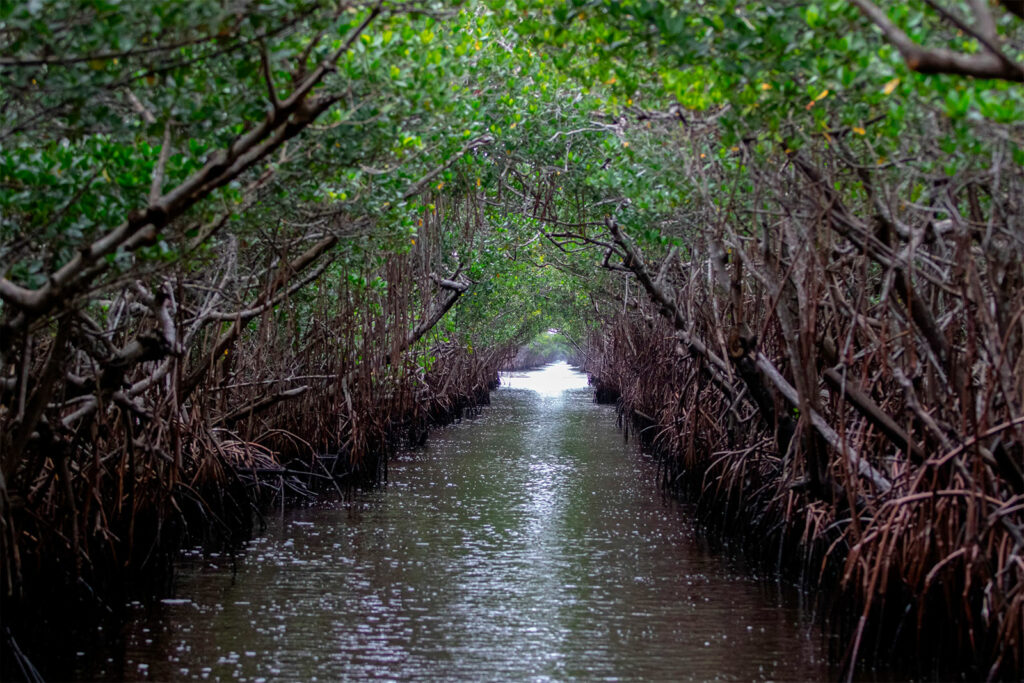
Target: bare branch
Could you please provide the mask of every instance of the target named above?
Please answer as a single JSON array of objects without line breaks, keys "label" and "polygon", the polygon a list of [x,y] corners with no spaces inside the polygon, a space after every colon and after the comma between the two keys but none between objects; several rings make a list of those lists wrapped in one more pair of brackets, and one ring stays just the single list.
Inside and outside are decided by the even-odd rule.
[{"label": "bare branch", "polygon": [[261,69],[268,91],[268,97],[272,106],[276,111],[281,105],[274,83],[270,60],[265,42],[261,40],[259,43],[259,50],[261,65]]},{"label": "bare branch", "polygon": [[166,169],[166,165],[171,153],[171,126],[169,121],[165,125],[161,149],[157,163],[154,170],[151,185],[149,196],[149,204],[154,205],[160,197]]},{"label": "bare branch", "polygon": [[890,20],[885,12],[870,0],[850,0],[867,18],[880,28],[888,41],[899,50],[909,68],[920,73],[931,74],[942,73],[1004,80],[1014,82],[1024,82],[1024,67],[1012,61],[986,39],[981,41],[986,49],[976,54],[963,54],[943,48],[924,48],[913,41],[906,33]]}]

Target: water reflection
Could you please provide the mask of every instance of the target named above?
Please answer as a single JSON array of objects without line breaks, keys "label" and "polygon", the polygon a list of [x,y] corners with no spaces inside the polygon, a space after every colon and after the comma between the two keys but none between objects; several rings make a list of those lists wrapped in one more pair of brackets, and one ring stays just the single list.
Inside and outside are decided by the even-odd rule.
[{"label": "water reflection", "polygon": [[[593,405],[584,377],[563,365],[516,378],[497,391],[482,418],[434,432],[426,450],[400,454],[391,465],[388,487],[287,512],[237,560],[237,575],[227,557],[194,555],[182,567],[177,595],[150,607],[137,605],[122,648],[79,672],[80,677],[142,679],[206,678],[332,680],[350,678],[495,680],[592,678],[698,680],[827,679],[821,638],[792,594],[769,592],[765,585],[699,550],[681,508],[661,497],[651,465],[621,442],[611,407]],[[567,380],[554,401],[554,376]]]},{"label": "water reflection", "polygon": [[585,388],[589,385],[585,374],[575,371],[567,362],[561,361],[547,366],[540,370],[525,372],[515,372],[501,373],[501,385],[508,388],[530,390],[544,397],[551,397],[560,396],[562,392]]}]

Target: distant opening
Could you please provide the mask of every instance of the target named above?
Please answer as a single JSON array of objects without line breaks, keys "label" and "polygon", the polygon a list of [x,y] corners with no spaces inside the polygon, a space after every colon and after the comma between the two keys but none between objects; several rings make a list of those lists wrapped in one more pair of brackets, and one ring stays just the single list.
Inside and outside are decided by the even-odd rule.
[{"label": "distant opening", "polygon": [[531,390],[543,396],[557,396],[566,391],[580,389],[588,387],[588,380],[586,374],[573,369],[567,361],[558,361],[538,370],[523,372],[514,372],[502,373],[501,380],[502,385],[509,388]]},{"label": "distant opening", "polygon": [[540,333],[527,344],[519,349],[516,355],[503,369],[508,370],[524,370],[540,368],[556,362],[572,363],[576,360],[574,350],[564,336],[556,329],[552,328]]}]

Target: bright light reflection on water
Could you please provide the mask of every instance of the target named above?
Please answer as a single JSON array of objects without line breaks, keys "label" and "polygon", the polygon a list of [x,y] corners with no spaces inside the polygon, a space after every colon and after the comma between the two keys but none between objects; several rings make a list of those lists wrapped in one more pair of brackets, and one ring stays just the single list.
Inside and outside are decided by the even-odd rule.
[{"label": "bright light reflection on water", "polygon": [[536,371],[501,373],[501,382],[502,386],[514,389],[530,390],[546,397],[553,397],[561,394],[565,391],[584,388],[588,387],[588,382],[586,374],[576,371],[567,362],[559,361]]},{"label": "bright light reflection on water", "polygon": [[785,585],[760,581],[724,558],[704,552],[684,509],[667,499],[657,483],[661,472],[651,458],[637,454],[616,429],[614,408],[595,404],[583,377],[562,364],[508,378],[481,416],[432,432],[426,448],[399,452],[390,460],[387,486],[355,490],[267,516],[267,531],[234,555],[193,549],[176,571],[175,592],[153,605],[134,603],[127,608],[128,622],[109,648],[78,657],[80,669],[54,679],[282,681],[388,680],[411,681],[573,680],[676,681],[827,680],[834,677],[811,613]]}]

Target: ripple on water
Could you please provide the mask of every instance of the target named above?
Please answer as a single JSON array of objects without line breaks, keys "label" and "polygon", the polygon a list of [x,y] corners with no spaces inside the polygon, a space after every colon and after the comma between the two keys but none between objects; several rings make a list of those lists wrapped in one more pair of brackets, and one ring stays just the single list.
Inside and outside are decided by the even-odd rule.
[{"label": "ripple on water", "polygon": [[632,453],[615,428],[613,409],[591,403],[585,376],[563,367],[505,378],[482,417],[434,432],[426,450],[399,454],[391,464],[387,486],[284,513],[236,559],[187,553],[181,566],[176,596],[150,606],[137,605],[125,630],[124,648],[106,664],[83,665],[82,676],[101,678],[206,679],[211,678],[328,680],[363,677],[448,679],[591,678],[702,680],[827,679],[822,639],[791,594],[765,591],[763,585],[700,550],[681,510],[660,494],[651,462]]}]

